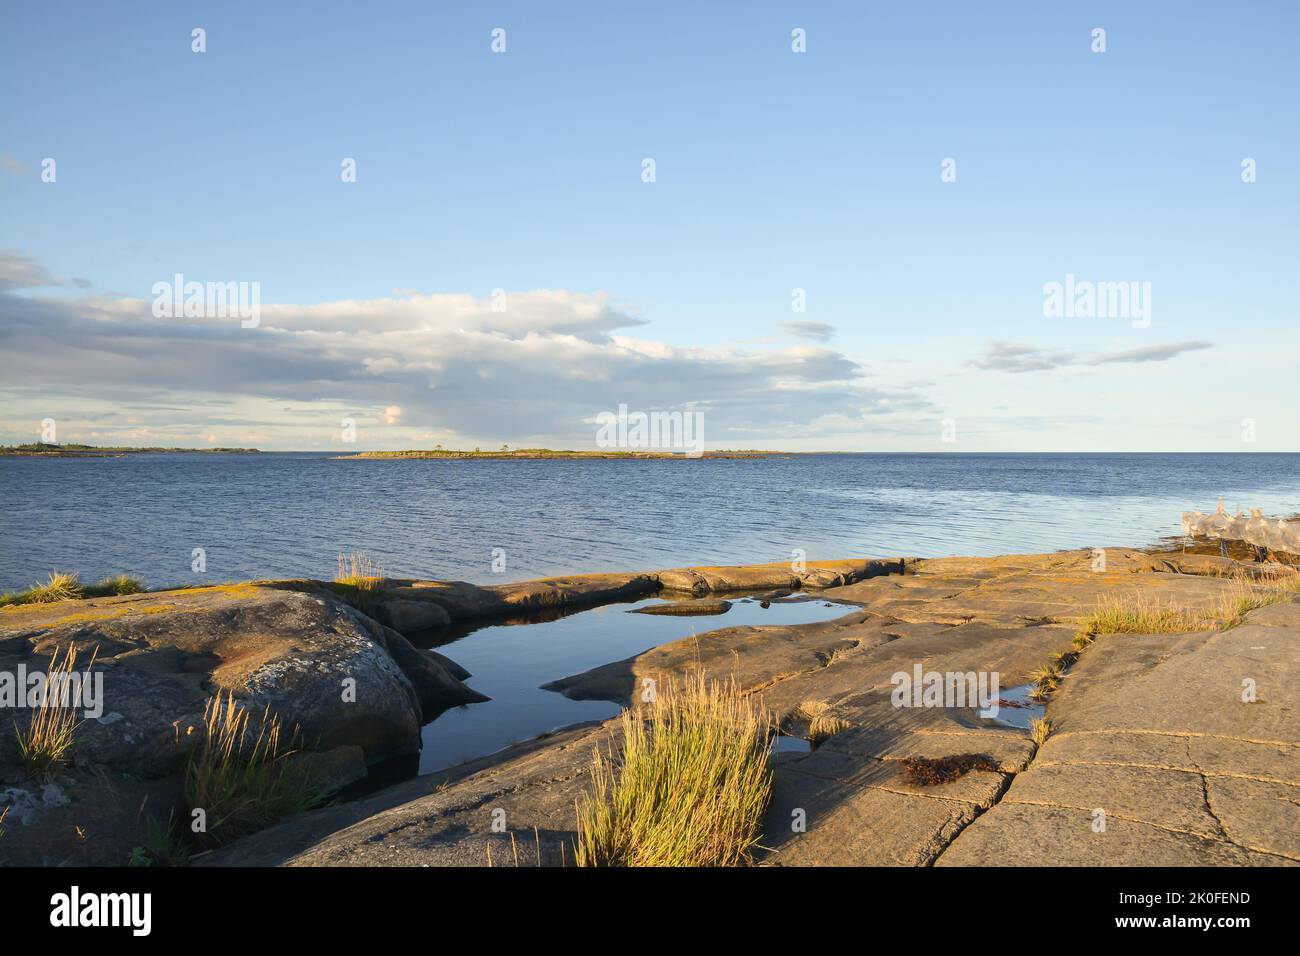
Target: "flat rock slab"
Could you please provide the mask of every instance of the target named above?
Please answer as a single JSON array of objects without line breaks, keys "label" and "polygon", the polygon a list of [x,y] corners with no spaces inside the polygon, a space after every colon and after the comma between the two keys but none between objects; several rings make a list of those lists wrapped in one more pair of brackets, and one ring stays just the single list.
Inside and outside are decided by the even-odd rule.
[{"label": "flat rock slab", "polygon": [[1288,602],[1252,611],[1241,625],[1222,631],[1174,635],[1102,635],[1085,651],[1047,711],[1054,731],[1025,772],[1017,775],[1002,800],[963,831],[937,861],[937,865],[984,865],[1000,847],[1007,864],[1103,865],[1300,865],[1300,628],[1290,626],[1298,605]]},{"label": "flat rock slab", "polygon": [[[762,858],[768,864],[826,866],[927,866],[957,834],[994,800],[1004,783],[1000,774],[973,774],[944,788],[948,793],[940,797],[909,790],[896,776],[885,778],[879,786],[848,788],[784,769],[777,776],[772,805],[764,821],[765,839],[779,844]],[[808,826],[807,833],[797,831],[798,826]]]},{"label": "flat rock slab", "polygon": [[[1172,569],[1176,562],[1122,549],[1103,549],[1104,563],[1090,550],[1041,555],[1018,555],[984,559],[970,558],[925,559],[908,565],[908,575],[869,579],[825,592],[828,598],[855,602],[906,621],[960,623],[980,619],[1005,626],[1048,621],[1071,623],[1088,613],[1104,597],[1132,597],[1196,608],[1211,608],[1234,586],[1230,578],[1211,576],[1206,572],[1178,573]],[[1225,559],[1224,574],[1239,563]]]},{"label": "flat rock slab", "polygon": [[402,784],[365,799],[298,815],[264,832],[203,856],[195,864],[206,866],[489,866],[505,866],[524,865],[537,865],[539,850],[543,865],[571,864],[575,825],[575,803],[587,790],[593,750],[610,746],[612,729],[598,725],[569,729],[513,747],[505,753]]}]

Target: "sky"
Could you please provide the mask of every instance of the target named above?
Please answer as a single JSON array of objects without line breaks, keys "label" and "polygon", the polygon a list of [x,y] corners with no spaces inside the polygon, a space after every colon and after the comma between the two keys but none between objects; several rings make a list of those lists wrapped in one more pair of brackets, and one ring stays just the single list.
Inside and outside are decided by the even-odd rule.
[{"label": "sky", "polygon": [[[0,444],[38,440],[51,420],[58,442],[277,449],[594,447],[602,411],[698,411],[708,448],[875,451],[1295,451],[1300,449],[1300,5],[1289,0],[1206,3],[877,2],[531,3],[4,3],[0,23]],[[242,283],[258,304],[255,326],[215,310],[160,316],[158,287],[184,282]],[[1104,310],[1050,308],[1051,285],[1125,291]]]}]

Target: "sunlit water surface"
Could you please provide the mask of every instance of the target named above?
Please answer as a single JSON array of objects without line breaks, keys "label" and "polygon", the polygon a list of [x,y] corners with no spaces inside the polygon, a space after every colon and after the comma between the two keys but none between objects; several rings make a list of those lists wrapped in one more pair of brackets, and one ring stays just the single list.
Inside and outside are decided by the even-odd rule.
[{"label": "sunlit water surface", "polygon": [[[0,589],[23,588],[52,569],[80,571],[83,580],[124,572],[140,575],[150,586],[267,577],[333,576],[338,551],[364,550],[380,560],[389,575],[493,583],[560,573],[649,569],[699,563],[734,564],[788,560],[797,548],[810,557],[980,555],[1100,546],[1144,545],[1177,531],[1181,510],[1212,510],[1217,499],[1278,514],[1300,512],[1300,455],[826,455],[767,460],[625,461],[345,461],[317,453],[254,455],[175,454],[102,459],[0,459],[0,494],[5,504],[0,532]],[[205,549],[206,572],[192,571],[195,548]],[[504,572],[493,571],[494,548],[504,557]]]}]

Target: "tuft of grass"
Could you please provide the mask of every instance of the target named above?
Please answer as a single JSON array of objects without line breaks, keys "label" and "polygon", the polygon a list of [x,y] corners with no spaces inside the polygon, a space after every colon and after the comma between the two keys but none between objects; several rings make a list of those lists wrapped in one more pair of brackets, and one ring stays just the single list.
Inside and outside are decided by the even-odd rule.
[{"label": "tuft of grass", "polygon": [[25,590],[16,592],[7,592],[0,596],[0,607],[15,605],[49,603],[65,600],[141,593],[145,588],[139,578],[124,574],[106,578],[93,585],[81,585],[77,572],[54,572],[49,574],[46,582],[36,584]]},{"label": "tuft of grass", "polygon": [[5,832],[4,823],[6,817],[9,811],[10,807],[6,806],[2,809],[0,809],[0,839],[4,836]]},{"label": "tuft of grass", "polygon": [[1250,611],[1294,598],[1300,590],[1300,575],[1287,578],[1268,580],[1263,583],[1253,583],[1239,578],[1231,590],[1223,596],[1212,613],[1213,619],[1225,629],[1238,626]]},{"label": "tuft of grass", "polygon": [[624,711],[620,723],[624,751],[618,764],[597,749],[593,755],[591,792],[579,806],[575,860],[579,866],[735,866],[749,863],[759,839],[760,821],[771,797],[772,773],[768,763],[768,746],[773,727],[772,716],[741,693],[734,679],[715,683],[698,671],[679,685],[675,680],[662,685],[653,704]]},{"label": "tuft of grass", "polygon": [[142,593],[145,589],[142,582],[139,578],[125,574],[120,574],[112,577],[107,577],[92,585],[85,586],[83,590],[83,597],[92,597],[115,596]]},{"label": "tuft of grass", "polygon": [[266,708],[255,724],[248,710],[235,701],[230,691],[224,697],[219,694],[209,700],[204,712],[204,739],[190,758],[185,781],[186,800],[191,810],[203,809],[206,820],[205,831],[199,836],[204,843],[219,845],[264,828],[281,817],[312,807],[323,797],[311,781],[288,771],[288,759],[295,753],[296,734],[283,744],[281,720]]},{"label": "tuft of grass", "polygon": [[370,592],[378,590],[383,580],[383,567],[364,552],[354,551],[347,554],[339,553],[335,583],[351,586],[361,591]]},{"label": "tuft of grass", "polygon": [[810,721],[808,733],[808,739],[812,747],[816,748],[831,737],[851,728],[851,724],[843,718],[827,714],[819,714]]},{"label": "tuft of grass", "polygon": [[1041,747],[1050,734],[1051,730],[1051,725],[1049,720],[1035,718],[1031,724],[1031,738],[1036,747]]},{"label": "tuft of grass", "polygon": [[25,591],[15,595],[14,603],[46,603],[81,598],[84,590],[78,579],[77,573],[52,571],[48,576],[46,582],[36,584]]},{"label": "tuft of grass", "polygon": [[[65,763],[74,744],[77,730],[82,722],[78,717],[77,700],[72,692],[71,684],[76,670],[77,651],[75,645],[69,645],[60,658],[60,652],[56,649],[47,668],[45,690],[24,731],[15,722],[14,727],[20,761],[28,772],[34,776],[43,776]],[[94,654],[84,676],[88,676],[94,665],[95,655]]]},{"label": "tuft of grass", "polygon": [[177,830],[171,815],[165,822],[156,818],[150,819],[145,826],[145,844],[132,849],[127,865],[131,867],[176,867],[188,865],[191,857],[190,850]]},{"label": "tuft of grass", "polygon": [[1035,686],[1030,695],[1037,698],[1044,697],[1057,689],[1062,673],[1060,665],[1054,660],[1038,668],[1030,674],[1030,683]]}]

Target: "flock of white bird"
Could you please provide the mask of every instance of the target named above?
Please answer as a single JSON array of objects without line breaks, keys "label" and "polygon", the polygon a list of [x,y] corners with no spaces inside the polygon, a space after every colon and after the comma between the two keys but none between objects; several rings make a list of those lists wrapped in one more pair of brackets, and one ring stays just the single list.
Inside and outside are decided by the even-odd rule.
[{"label": "flock of white bird", "polygon": [[1239,507],[1236,515],[1228,515],[1221,497],[1215,512],[1209,515],[1196,511],[1182,513],[1182,529],[1185,536],[1224,540],[1242,540],[1249,544],[1275,551],[1282,551],[1294,554],[1300,552],[1300,521],[1288,522],[1279,518],[1275,520],[1264,517],[1259,509],[1251,509],[1249,515],[1243,514]]}]

